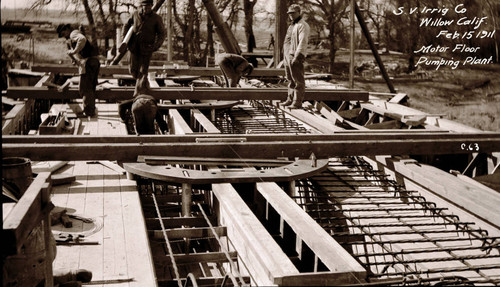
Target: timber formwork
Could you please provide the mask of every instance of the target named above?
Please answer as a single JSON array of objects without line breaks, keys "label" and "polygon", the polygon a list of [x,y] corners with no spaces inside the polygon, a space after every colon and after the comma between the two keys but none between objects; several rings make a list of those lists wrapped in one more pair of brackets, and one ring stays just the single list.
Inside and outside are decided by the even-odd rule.
[{"label": "timber formwork", "polygon": [[[161,103],[160,108],[169,124],[169,135],[143,136],[103,135],[15,136],[19,128],[4,124],[5,130],[3,144],[3,156],[22,156],[41,161],[61,160],[74,161],[117,161],[135,181],[134,200],[126,193],[120,196],[139,202],[149,243],[142,244],[154,264],[153,270],[158,286],[205,285],[422,285],[441,284],[450,285],[499,285],[500,273],[498,213],[495,208],[500,202],[498,194],[485,186],[467,179],[465,175],[489,176],[497,171],[500,134],[470,129],[448,121],[440,115],[430,115],[398,104],[405,96],[393,93],[389,102],[363,91],[328,90],[315,93],[314,85],[327,85],[319,81],[308,81],[310,96],[301,109],[293,110],[280,107],[278,101],[283,98],[284,90],[203,88],[158,88],[154,94],[166,100],[180,95],[184,100]],[[75,98],[72,88],[63,92],[38,87],[35,94],[28,88],[14,88],[7,91],[7,97],[52,98]],[[463,174],[459,177],[417,161],[414,157],[434,163],[437,158],[454,158]],[[100,99],[119,99],[127,88],[118,87],[100,91]],[[105,117],[108,123],[114,115],[101,113],[96,117]],[[105,179],[100,190],[106,195],[106,183]],[[434,178],[444,178],[442,185]]]}]

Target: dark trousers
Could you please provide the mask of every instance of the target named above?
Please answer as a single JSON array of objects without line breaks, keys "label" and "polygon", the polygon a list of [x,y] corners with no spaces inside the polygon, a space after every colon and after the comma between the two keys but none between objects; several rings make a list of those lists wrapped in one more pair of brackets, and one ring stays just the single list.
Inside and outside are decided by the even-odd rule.
[{"label": "dark trousers", "polygon": [[85,67],[85,73],[80,76],[79,92],[83,100],[84,113],[88,116],[95,116],[96,87],[98,83],[98,78],[100,66],[99,60],[95,57],[91,57],[87,59]]},{"label": "dark trousers", "polygon": [[293,55],[285,55],[284,60],[285,72],[286,78],[289,82],[288,87],[288,99],[292,99],[294,103],[300,103],[304,100],[305,90],[304,65],[305,59],[300,53],[299,59],[293,62],[292,63]]},{"label": "dark trousers", "polygon": [[138,79],[142,76],[147,76],[149,69],[150,61],[152,54],[150,53],[144,53],[138,52],[134,53],[130,52],[129,59],[129,71],[130,73],[134,79]]}]

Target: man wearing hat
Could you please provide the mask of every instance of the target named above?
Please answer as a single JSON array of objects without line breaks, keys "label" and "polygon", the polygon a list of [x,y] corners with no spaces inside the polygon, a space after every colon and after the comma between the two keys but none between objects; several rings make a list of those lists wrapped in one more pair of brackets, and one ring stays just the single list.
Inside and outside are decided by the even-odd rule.
[{"label": "man wearing hat", "polygon": [[291,21],[292,21],[289,27],[288,27],[283,46],[285,70],[286,77],[289,82],[288,89],[288,98],[283,104],[283,106],[290,106],[290,108],[301,108],[304,97],[305,91],[304,66],[305,58],[307,55],[307,49],[310,32],[310,27],[303,19],[301,15],[301,6],[294,4],[289,7],[287,12]]},{"label": "man wearing hat", "polygon": [[238,84],[242,76],[249,75],[253,70],[253,65],[248,62],[244,57],[237,54],[226,53],[222,53],[217,56],[215,60],[217,64],[220,68],[222,72],[226,82],[226,86],[231,87],[236,87]]},{"label": "man wearing hat", "polygon": [[68,41],[68,49],[67,54],[76,61],[79,67],[80,80],[79,87],[79,92],[83,99],[84,113],[88,116],[95,116],[95,111],[96,85],[97,87],[100,64],[98,57],[98,48],[94,46],[80,30],[71,28],[70,24],[59,24],[56,30],[59,37],[65,37]]},{"label": "man wearing hat", "polygon": [[134,34],[133,35],[128,43],[128,47],[130,52],[129,65],[129,70],[134,79],[136,79],[136,86],[138,83],[137,79],[143,77],[147,77],[149,68],[150,60],[153,52],[157,51],[163,43],[166,37],[165,29],[162,18],[152,10],[153,0],[140,0],[140,5],[137,11],[134,12],[132,16],[125,25],[123,30],[125,38],[125,35],[132,26]]}]

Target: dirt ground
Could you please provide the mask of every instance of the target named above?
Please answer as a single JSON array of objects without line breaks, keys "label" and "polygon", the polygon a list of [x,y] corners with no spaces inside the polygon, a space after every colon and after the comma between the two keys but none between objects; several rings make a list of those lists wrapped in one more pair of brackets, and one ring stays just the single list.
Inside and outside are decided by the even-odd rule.
[{"label": "dirt ground", "polygon": [[[432,114],[440,114],[445,118],[459,122],[466,125],[486,131],[500,131],[500,65],[496,64],[482,66],[481,65],[460,67],[454,70],[448,67],[444,67],[437,70],[424,70],[427,76],[426,80],[417,81],[413,80],[404,81],[395,79],[392,84],[398,92],[405,93],[409,96],[409,106],[416,109]],[[336,61],[343,76],[335,80],[348,86],[347,77],[348,73],[349,55],[348,51],[340,51],[336,57]],[[389,92],[388,85],[380,80],[376,82],[356,81],[353,87],[373,92]],[[381,55],[382,59],[386,68],[397,63],[401,66],[406,67],[408,61],[404,55]],[[356,66],[364,62],[372,62],[374,58],[371,53],[363,52],[355,55]]]},{"label": "dirt ground", "polygon": [[[486,131],[500,131],[500,65],[493,64],[486,66],[476,66],[460,67],[454,70],[446,67],[435,70],[426,70],[427,79],[423,81],[408,80],[408,81],[395,80],[393,84],[397,91],[408,94],[409,98],[409,106],[433,114],[440,114],[449,119]],[[69,58],[65,56],[65,45],[63,40],[52,34],[42,34],[35,36],[32,41],[28,36],[21,39],[15,35],[6,34],[2,36],[2,47],[7,49],[16,63],[22,60],[30,63],[30,41],[35,42],[35,64],[64,62],[69,64]],[[336,64],[337,70],[332,81],[348,85],[349,57],[349,52],[345,50],[337,51]],[[310,71],[319,72],[325,72],[327,64],[327,50],[314,50],[308,58],[308,67]],[[366,76],[363,81],[355,81],[355,88],[376,92],[390,92],[385,82],[366,81]],[[390,55],[380,55],[386,67],[398,65],[402,67],[407,65],[405,55],[394,54]],[[369,51],[358,51],[355,56],[355,66],[359,66],[363,63],[372,63],[374,59]],[[372,70],[378,74],[378,68]]]}]

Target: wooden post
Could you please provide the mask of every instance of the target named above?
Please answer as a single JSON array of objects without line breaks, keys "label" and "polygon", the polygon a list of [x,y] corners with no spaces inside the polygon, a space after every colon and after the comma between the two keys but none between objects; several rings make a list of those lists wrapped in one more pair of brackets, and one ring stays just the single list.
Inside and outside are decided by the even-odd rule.
[{"label": "wooden post", "polygon": [[241,54],[241,50],[240,49],[237,41],[226,22],[222,18],[213,0],[202,0],[205,6],[210,17],[214,24],[216,33],[217,33],[226,53]]},{"label": "wooden post", "polygon": [[354,10],[363,33],[365,36],[370,47],[384,79],[391,93],[396,93],[396,91],[389,77],[376,48],[371,37],[369,30],[361,14],[361,12],[359,8],[355,2],[354,3],[355,8]]},{"label": "wooden post", "polygon": [[277,68],[283,56],[282,53],[282,49],[287,29],[287,1],[283,0],[276,0],[275,23],[275,37],[274,54],[274,67]]},{"label": "wooden post", "polygon": [[355,46],[354,48],[355,30],[354,22],[355,12],[354,14],[355,6],[355,0],[351,0],[350,4],[350,23],[351,27],[350,40],[350,56],[349,77],[349,87],[352,89],[354,86],[354,52]]},{"label": "wooden post", "polygon": [[192,185],[187,183],[183,183],[182,186],[182,215],[185,217],[190,217],[191,215],[192,195]]}]

